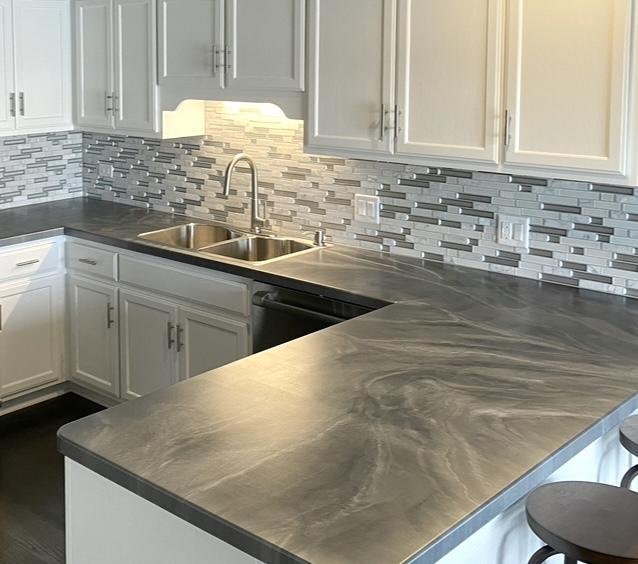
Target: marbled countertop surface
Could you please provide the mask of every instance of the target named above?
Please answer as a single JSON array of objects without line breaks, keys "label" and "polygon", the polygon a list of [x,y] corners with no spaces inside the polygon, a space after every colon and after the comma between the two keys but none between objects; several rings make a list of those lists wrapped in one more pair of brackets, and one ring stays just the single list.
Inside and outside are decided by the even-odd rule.
[{"label": "marbled countertop surface", "polygon": [[97,201],[77,200],[0,212],[0,238],[13,243],[34,232],[54,233],[63,225],[67,234],[297,288],[303,288],[369,305],[392,304],[370,314],[251,357],[64,427],[58,441],[64,454],[265,562],[368,563],[433,562],[543,480],[554,470],[638,407],[638,301],[337,246],[261,267],[238,267],[135,242],[136,233],[181,222],[185,219]]}]

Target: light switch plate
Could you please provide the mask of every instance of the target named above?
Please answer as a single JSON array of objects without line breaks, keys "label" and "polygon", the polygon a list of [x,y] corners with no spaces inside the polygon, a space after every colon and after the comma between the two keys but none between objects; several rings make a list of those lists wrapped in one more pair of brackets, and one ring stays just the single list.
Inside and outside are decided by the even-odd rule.
[{"label": "light switch plate", "polygon": [[517,216],[499,215],[498,219],[497,234],[497,243],[504,246],[529,249],[530,218]]},{"label": "light switch plate", "polygon": [[360,194],[355,194],[354,205],[354,221],[373,223],[376,224],[380,224],[380,214],[381,204],[380,197]]},{"label": "light switch plate", "polygon": [[114,170],[113,165],[109,163],[98,163],[98,176],[101,178],[113,178]]}]

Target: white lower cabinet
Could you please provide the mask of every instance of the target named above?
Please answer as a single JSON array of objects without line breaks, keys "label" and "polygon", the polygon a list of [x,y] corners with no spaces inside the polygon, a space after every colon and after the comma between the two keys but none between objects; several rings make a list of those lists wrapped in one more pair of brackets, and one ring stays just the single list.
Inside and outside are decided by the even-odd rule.
[{"label": "white lower cabinet", "polygon": [[70,327],[70,367],[72,379],[78,383],[87,386],[114,397],[119,397],[120,389],[118,358],[119,353],[118,330],[118,288],[113,285],[72,275],[69,278],[68,306]]},{"label": "white lower cabinet", "polygon": [[247,282],[237,278],[164,260],[123,252],[101,245],[72,240],[66,244],[66,263],[69,270],[68,289],[70,377],[76,384],[113,398],[134,399],[232,362],[250,354],[249,292]]},{"label": "white lower cabinet", "polygon": [[180,304],[138,291],[122,290],[120,294],[122,398],[133,399],[240,359],[248,354],[248,323],[231,319],[203,310]]},{"label": "white lower cabinet", "polygon": [[[78,386],[99,395],[105,400],[134,399],[232,362],[250,354],[250,282],[244,279],[170,261],[120,251],[112,247],[68,239],[65,254],[61,238],[0,248],[0,400],[13,400],[68,379]],[[63,271],[66,258],[68,277]]]},{"label": "white lower cabinet", "polygon": [[121,363],[122,397],[126,399],[134,399],[175,383],[178,381],[178,374],[176,350],[177,314],[177,306],[170,302],[148,295],[128,290],[122,290],[120,294],[121,344]]},{"label": "white lower cabinet", "polygon": [[4,399],[30,390],[61,381],[63,364],[63,346],[64,324],[63,298],[64,276],[57,275],[23,281],[0,286],[0,369],[0,397]]},{"label": "white lower cabinet", "polygon": [[211,313],[186,307],[180,307],[178,329],[177,348],[180,358],[180,379],[187,379],[232,362],[248,355],[248,324],[244,322],[233,320]]}]

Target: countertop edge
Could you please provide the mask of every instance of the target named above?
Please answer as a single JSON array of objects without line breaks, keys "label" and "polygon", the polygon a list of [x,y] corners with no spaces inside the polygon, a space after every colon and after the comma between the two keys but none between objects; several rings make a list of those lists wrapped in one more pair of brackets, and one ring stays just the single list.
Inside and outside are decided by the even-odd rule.
[{"label": "countertop edge", "polygon": [[405,562],[411,564],[430,564],[439,560],[504,511],[540,485],[557,470],[575,456],[622,422],[638,409],[638,394],[636,394],[595,422],[588,428],[545,459],[502,491],[445,533],[409,558]]},{"label": "countertop edge", "polygon": [[213,514],[209,513],[185,500],[139,477],[87,450],[63,436],[65,425],[57,433],[57,447],[61,454],[79,464],[177,517],[259,560],[279,564],[308,564],[306,560],[299,558],[285,550],[262,539]]}]

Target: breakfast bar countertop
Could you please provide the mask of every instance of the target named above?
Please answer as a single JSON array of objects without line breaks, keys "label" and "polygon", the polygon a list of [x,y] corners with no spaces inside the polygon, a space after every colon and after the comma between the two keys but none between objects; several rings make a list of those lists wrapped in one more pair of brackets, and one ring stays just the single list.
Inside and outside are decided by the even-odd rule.
[{"label": "breakfast bar countertop", "polygon": [[186,218],[110,203],[79,199],[0,211],[0,237],[5,245],[61,233],[378,308],[375,312],[253,356],[63,427],[58,435],[61,453],[264,562],[365,563],[434,562],[517,500],[638,407],[638,301],[527,280],[356,249],[336,246],[264,265],[242,266],[136,241],[137,233],[187,222]]}]

